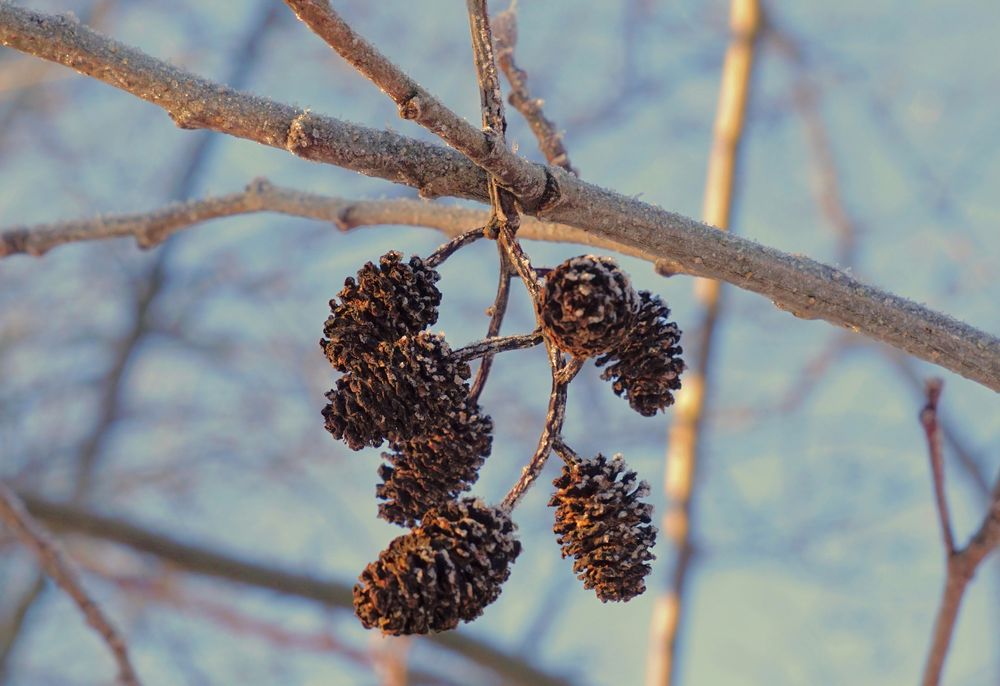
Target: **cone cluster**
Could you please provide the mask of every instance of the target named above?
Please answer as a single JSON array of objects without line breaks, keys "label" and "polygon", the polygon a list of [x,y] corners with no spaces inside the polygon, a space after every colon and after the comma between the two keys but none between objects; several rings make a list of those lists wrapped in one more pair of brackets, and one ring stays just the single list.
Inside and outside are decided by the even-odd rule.
[{"label": "cone cluster", "polygon": [[348,278],[338,300],[332,300],[321,345],[334,368],[344,373],[327,394],[328,403],[323,411],[326,429],[353,450],[380,446],[388,439],[391,449],[378,473],[383,481],[377,488],[380,517],[405,526],[414,526],[430,507],[448,502],[471,486],[492,446],[492,422],[469,397],[470,365],[456,359],[444,336],[423,330],[437,320],[441,294],[435,285],[440,275],[416,257],[402,263],[400,252],[392,251],[381,257],[378,266],[368,262],[358,273],[357,279]]},{"label": "cone cluster", "polygon": [[[327,431],[354,450],[388,444],[376,489],[379,517],[411,530],[395,539],[362,572],[353,590],[355,612],[365,627],[396,635],[445,631],[478,617],[498,596],[521,549],[509,511],[463,495],[473,484],[492,447],[493,421],[470,396],[470,366],[456,355],[443,336],[426,330],[437,321],[441,297],[438,272],[415,256],[405,263],[400,252],[392,251],[361,268],[331,303],[320,345],[334,369],[341,373],[323,411]],[[545,336],[560,350],[580,358],[595,357],[603,378],[641,414],[649,416],[673,403],[683,365],[677,325],[669,321],[670,310],[656,295],[634,291],[627,275],[610,258],[586,255],[570,259],[548,273],[537,306]],[[619,457],[580,458],[560,443],[565,465],[549,504],[556,509],[554,529],[564,557],[574,557],[573,572],[603,601],[627,601],[644,591],[657,530],[651,523],[651,505],[641,502],[650,489]]]},{"label": "cone cluster", "polygon": [[426,512],[420,527],[393,540],[377,559],[365,568],[353,590],[355,612],[366,628],[377,628],[390,635],[421,634],[452,629],[461,621],[470,621],[481,615],[485,607],[498,597],[522,546],[514,536],[516,528],[506,511],[500,508],[487,506],[477,499],[467,498],[449,502]]},{"label": "cone cluster", "polygon": [[637,480],[637,474],[627,468],[619,454],[610,460],[599,454],[594,458],[573,457],[567,461],[560,476],[553,481],[556,491],[548,504],[556,509],[556,519],[553,529],[562,548],[563,557],[574,557],[573,570],[588,589],[593,589],[601,601],[626,601],[645,591],[645,578],[651,570],[648,562],[655,558],[651,550],[656,538],[656,528],[651,523],[652,505],[642,502],[641,498],[649,494],[648,483]]}]

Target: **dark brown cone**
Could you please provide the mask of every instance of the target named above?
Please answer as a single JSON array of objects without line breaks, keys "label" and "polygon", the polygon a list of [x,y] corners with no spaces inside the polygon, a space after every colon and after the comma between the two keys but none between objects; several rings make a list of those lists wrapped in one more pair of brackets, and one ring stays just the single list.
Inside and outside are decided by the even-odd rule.
[{"label": "dark brown cone", "polygon": [[505,510],[487,506],[477,499],[465,498],[427,511],[420,527],[393,540],[377,559],[365,568],[353,590],[355,611],[365,628],[377,628],[387,635],[423,634],[452,629],[461,621],[470,621],[481,615],[484,609],[498,597],[521,548],[514,534],[516,528]]},{"label": "dark brown cone", "polygon": [[668,321],[670,310],[659,297],[646,291],[639,291],[639,309],[633,326],[620,348],[596,359],[597,367],[612,362],[602,373],[602,379],[613,380],[613,391],[620,396],[624,394],[633,410],[644,416],[652,416],[674,403],[673,391],[681,389],[680,376],[686,366],[679,356],[684,351],[676,344],[680,341],[681,332],[675,323]]},{"label": "dark brown cone", "polygon": [[325,323],[324,332],[325,336],[320,342],[328,359],[335,369],[346,372],[353,368],[357,359],[366,353],[371,354],[380,342],[393,342],[404,336],[416,334],[437,321],[441,294],[435,284],[439,279],[438,271],[425,266],[420,258],[415,256],[406,263],[401,261],[402,253],[392,250],[381,257],[377,266],[369,261],[358,273],[357,280],[349,277],[339,295],[340,301],[330,300],[331,314]]},{"label": "dark brown cone", "polygon": [[632,324],[637,307],[637,298],[627,276],[612,259],[601,256],[586,255],[568,259],[548,274],[541,300],[541,317],[547,331],[560,349],[578,357],[586,357],[603,353],[618,345]]},{"label": "dark brown cone", "polygon": [[335,438],[344,440],[352,450],[358,450],[366,446],[378,447],[386,439],[401,442],[423,435],[457,408],[466,406],[468,395],[470,370],[467,363],[456,361],[443,335],[424,332],[412,336],[406,336],[393,343],[380,343],[375,353],[366,353],[354,361],[355,369],[338,379],[336,388],[326,393],[329,402],[323,411],[327,429]]},{"label": "dark brown cone", "polygon": [[567,461],[560,476],[553,482],[557,490],[548,504],[556,508],[556,519],[553,529],[562,548],[563,557],[574,556],[573,570],[588,589],[594,589],[598,598],[603,601],[627,601],[645,591],[645,578],[652,569],[647,562],[655,558],[651,551],[656,539],[656,528],[651,523],[652,506],[639,500],[649,494],[648,483],[637,480],[636,473],[627,469],[619,454],[610,460],[599,454],[591,459],[575,457]]},{"label": "dark brown cone", "polygon": [[454,409],[428,434],[390,445],[394,452],[382,454],[389,463],[380,466],[379,475],[384,481],[376,487],[376,496],[386,502],[379,503],[379,516],[388,521],[404,526],[413,527],[429,509],[453,500],[462,492],[468,490],[477,479],[479,470],[491,451],[493,423],[490,417],[482,415],[478,406],[467,403]]}]

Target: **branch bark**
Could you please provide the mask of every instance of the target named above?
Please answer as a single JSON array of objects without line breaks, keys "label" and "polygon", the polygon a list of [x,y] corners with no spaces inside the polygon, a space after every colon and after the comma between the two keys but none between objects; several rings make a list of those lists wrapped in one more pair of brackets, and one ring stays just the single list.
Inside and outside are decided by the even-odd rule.
[{"label": "branch bark", "polygon": [[[581,181],[559,168],[544,168],[512,155],[520,169],[549,186],[545,202],[532,204],[533,193],[518,198],[526,212],[548,221],[571,225],[658,261],[661,273],[685,273],[722,280],[772,299],[777,306],[803,318],[824,319],[948,369],[1000,392],[1000,338],[853,278],[840,270],[803,257],[796,257],[713,229],[699,222]],[[164,108],[182,128],[207,128],[287,150],[303,158],[335,165],[417,188],[425,196],[446,195],[488,201],[486,172],[455,151],[386,132],[351,124],[227,88],[188,73],[103,36],[67,18],[48,15],[0,3],[0,44],[71,67]]]},{"label": "branch bark", "polygon": [[[120,519],[96,514],[86,508],[49,501],[36,495],[20,493],[21,498],[32,515],[57,531],[82,535],[119,544],[138,552],[154,556],[187,572],[263,589],[318,602],[326,606],[353,611],[353,595],[351,586],[220,553],[207,547],[189,544]],[[460,655],[497,675],[506,683],[543,686],[570,686],[570,680],[546,672],[508,653],[455,631],[428,636],[425,640]]]}]

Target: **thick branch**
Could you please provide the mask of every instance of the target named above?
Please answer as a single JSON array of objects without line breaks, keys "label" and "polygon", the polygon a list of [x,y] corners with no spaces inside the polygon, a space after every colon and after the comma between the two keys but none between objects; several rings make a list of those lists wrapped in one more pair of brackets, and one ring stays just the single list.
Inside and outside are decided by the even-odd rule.
[{"label": "thick branch", "polygon": [[[32,515],[54,529],[109,541],[128,547],[138,552],[155,556],[185,571],[315,601],[330,607],[353,610],[353,598],[350,586],[219,553],[209,548],[185,543],[120,519],[98,515],[85,508],[56,503],[28,494],[20,495]],[[427,637],[428,641],[459,654],[498,675],[507,682],[545,686],[568,686],[569,682],[563,678],[546,673],[514,656],[474,639],[452,631]]]},{"label": "thick branch", "polygon": [[[577,227],[659,263],[661,271],[680,272],[719,279],[770,298],[778,306],[801,317],[822,319],[862,334],[1000,391],[1000,338],[905,299],[856,281],[842,271],[806,258],[792,256],[713,229],[694,220],[583,182],[558,168],[548,168],[549,181],[558,186],[558,203],[550,203],[540,218]],[[221,86],[192,75],[100,35],[64,17],[55,17],[0,3],[0,44],[67,65],[165,108],[181,126],[208,128],[288,150],[304,158],[336,165],[417,188],[425,195],[448,195],[487,201],[487,175],[459,153],[426,143],[313,114]],[[515,156],[526,169],[539,167]]]},{"label": "thick branch", "polygon": [[73,564],[53,538],[29,514],[20,498],[0,481],[0,519],[32,553],[43,570],[76,604],[88,623],[108,646],[118,667],[118,680],[124,686],[139,686],[140,682],[131,664],[125,642],[101,609],[83,587]]}]

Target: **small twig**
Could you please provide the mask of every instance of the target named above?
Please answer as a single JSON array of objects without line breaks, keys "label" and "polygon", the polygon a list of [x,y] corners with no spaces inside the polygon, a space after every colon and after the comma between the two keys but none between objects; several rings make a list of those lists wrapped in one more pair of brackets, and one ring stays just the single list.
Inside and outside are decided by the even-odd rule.
[{"label": "small twig", "polygon": [[519,158],[489,134],[478,130],[447,107],[389,60],[373,45],[355,32],[332,8],[327,0],[284,0],[302,21],[357,70],[385,92],[397,104],[401,118],[412,120],[428,129],[497,179],[530,206],[541,200],[546,192],[546,175],[542,169],[528,169]]},{"label": "small twig", "polygon": [[540,474],[549,455],[554,441],[561,433],[562,426],[565,416],[567,393],[568,385],[560,382],[556,378],[558,369],[554,369],[551,393],[544,425],[535,452],[529,462],[522,470],[521,475],[504,498],[500,505],[509,511],[514,508]]},{"label": "small twig", "polygon": [[[506,122],[498,74],[493,53],[493,42],[486,0],[467,0],[467,4],[474,61],[480,92],[483,128],[494,144],[506,150]],[[517,244],[516,233],[521,223],[514,196],[511,192],[501,187],[499,178],[491,173],[488,188],[492,211],[492,217],[488,227],[488,236],[498,240],[502,231],[506,238],[497,241],[499,258],[499,278],[497,292],[491,308],[487,336],[495,336],[499,334],[509,301],[511,274],[512,246]],[[483,358],[470,392],[473,401],[477,401],[485,387],[492,365],[494,356],[491,352]]]},{"label": "small twig", "polygon": [[561,437],[559,437],[554,442],[552,447],[554,452],[556,452],[564,461],[569,462],[578,458],[578,454],[563,441]]},{"label": "small twig", "polygon": [[468,231],[453,238],[446,243],[440,246],[424,260],[425,265],[430,268],[436,268],[457,251],[461,248],[483,238],[485,231],[485,227],[480,227]]},{"label": "small twig", "polygon": [[[535,194],[517,195],[525,212],[577,227],[578,242],[594,246],[598,236],[619,251],[657,261],[660,270],[719,279],[766,297],[783,309],[835,324],[955,372],[994,390],[1000,390],[1000,338],[887,291],[862,283],[841,270],[712,229],[692,219],[585,182],[559,169],[545,168],[518,157],[503,155],[524,177],[536,180]],[[137,49],[105,37],[70,19],[0,3],[0,44],[68,66],[163,108],[181,127],[210,129],[288,151],[302,158],[335,165],[417,188],[425,198],[449,195],[481,201],[488,197],[486,173],[456,150],[314,114],[212,82],[157,60]]]},{"label": "small twig", "polygon": [[[509,301],[511,279],[512,277],[509,258],[502,245],[498,241],[497,246],[499,258],[499,275],[497,291],[493,304],[489,309],[490,320],[487,330],[487,337],[493,337],[499,335]],[[494,358],[494,353],[488,353],[482,359],[471,387],[469,396],[472,403],[478,402],[489,376]]]},{"label": "small twig", "polygon": [[[170,204],[148,212],[100,216],[87,219],[26,226],[13,226],[0,229],[0,258],[16,254],[43,255],[55,247],[71,243],[131,237],[143,248],[155,247],[176,233],[214,219],[263,212],[270,212],[333,223],[343,232],[362,227],[392,224],[432,228],[451,236],[458,236],[471,225],[483,225],[490,220],[491,212],[409,199],[367,200],[349,199],[311,193],[274,185],[264,178],[254,179],[242,192]],[[612,250],[637,257],[649,257],[645,253],[596,236],[589,232],[564,225],[543,222],[531,217],[523,217],[519,234],[530,239],[581,244]]]},{"label": "small twig", "polygon": [[513,233],[508,227],[501,227],[500,234],[498,239],[510,258],[512,265],[524,283],[531,296],[533,301],[537,303],[541,293],[542,287],[540,279],[531,264],[530,260]]},{"label": "small twig", "polygon": [[541,330],[536,330],[532,333],[490,337],[462,347],[453,351],[453,357],[460,361],[467,361],[493,354],[514,350],[535,347],[543,342],[543,336]]},{"label": "small twig", "polygon": [[110,649],[118,667],[118,680],[124,686],[139,686],[140,682],[130,662],[126,644],[111,622],[82,586],[74,565],[55,540],[31,516],[18,496],[0,481],[0,518],[14,533],[24,546],[34,554],[39,565],[70,597],[77,605],[88,623],[101,637]]},{"label": "small twig", "polygon": [[947,500],[945,492],[945,479],[942,450],[942,438],[937,416],[937,409],[944,382],[939,378],[933,378],[926,381],[926,403],[920,413],[919,418],[926,436],[936,505],[946,553],[949,557],[955,553],[956,549]]},{"label": "small twig", "polygon": [[943,383],[938,379],[930,379],[926,385],[926,403],[919,417],[927,438],[934,482],[935,497],[946,553],[946,579],[939,605],[922,681],[923,686],[936,686],[940,683],[945,661],[949,651],[964,593],[976,570],[985,558],[1000,545],[1000,476],[996,481],[992,489],[990,502],[980,527],[963,549],[956,549],[945,494],[940,429],[937,419],[937,407]]},{"label": "small twig", "polygon": [[543,100],[532,97],[527,85],[528,74],[517,66],[514,60],[514,50],[517,40],[516,2],[512,2],[509,8],[495,16],[493,20],[493,32],[498,63],[512,89],[507,101],[522,115],[529,125],[538,142],[539,147],[549,164],[561,167],[576,176],[578,171],[572,167],[561,135],[557,130],[554,123],[546,117],[542,109]]},{"label": "small twig", "polygon": [[1000,545],[1000,478],[994,486],[991,504],[979,529],[966,546],[948,558],[947,575],[936,618],[922,682],[923,686],[938,686],[953,635],[964,593],[976,570],[985,558]]},{"label": "small twig", "polygon": [[547,414],[535,453],[516,482],[502,501],[501,506],[508,510],[512,510],[541,473],[556,441],[560,439],[565,416],[568,384],[583,365],[584,359],[572,358],[567,362],[563,363],[554,347],[549,344],[550,362],[553,356],[557,359],[552,365],[552,387]]}]

